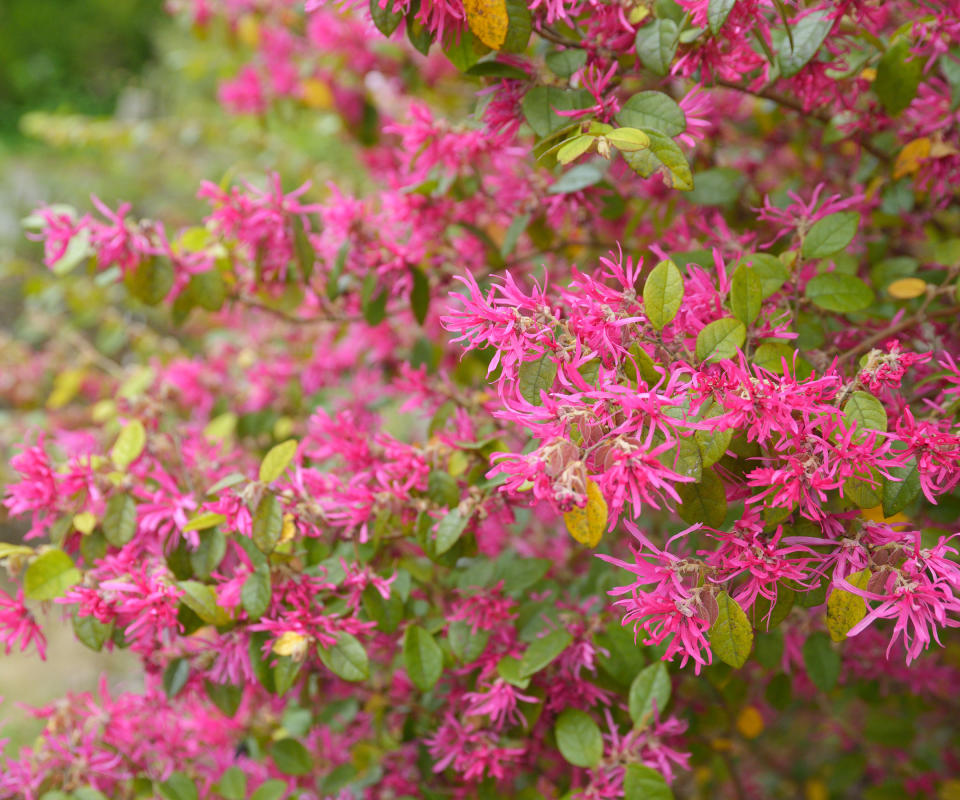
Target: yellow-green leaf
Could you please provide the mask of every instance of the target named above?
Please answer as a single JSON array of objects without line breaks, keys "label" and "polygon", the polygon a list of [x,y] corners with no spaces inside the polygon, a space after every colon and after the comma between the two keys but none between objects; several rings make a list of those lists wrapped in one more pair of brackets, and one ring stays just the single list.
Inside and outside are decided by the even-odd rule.
[{"label": "yellow-green leaf", "polygon": [[296,452],[298,444],[295,439],[290,439],[275,446],[266,454],[260,466],[259,473],[259,481],[269,483],[279,478],[289,465]]},{"label": "yellow-green leaf", "polygon": [[140,456],[146,446],[146,432],[142,423],[136,419],[130,421],[121,431],[111,451],[111,458],[116,467],[120,470],[124,470]]},{"label": "yellow-green leaf", "polygon": [[54,548],[42,553],[28,566],[23,578],[23,586],[25,597],[36,600],[49,600],[62,596],[66,590],[80,581],[82,576],[69,555],[62,550]]},{"label": "yellow-green leaf", "polygon": [[[832,640],[838,642],[845,639],[849,630],[862,620],[866,613],[866,601],[862,596],[838,587],[834,587],[827,601],[826,624]],[[870,579],[871,574],[869,569],[865,569],[847,576],[847,582],[859,589],[865,589]]]},{"label": "yellow-green leaf", "polygon": [[725,663],[736,668],[743,667],[748,657],[753,643],[753,630],[745,613],[738,603],[725,592],[720,592],[716,598],[719,610],[718,616],[709,631],[709,639],[713,654]]},{"label": "yellow-green leaf", "polygon": [[683,278],[676,264],[670,260],[664,260],[656,265],[647,279],[643,289],[644,310],[652,325],[658,330],[663,329],[676,315],[682,303],[684,292]]}]

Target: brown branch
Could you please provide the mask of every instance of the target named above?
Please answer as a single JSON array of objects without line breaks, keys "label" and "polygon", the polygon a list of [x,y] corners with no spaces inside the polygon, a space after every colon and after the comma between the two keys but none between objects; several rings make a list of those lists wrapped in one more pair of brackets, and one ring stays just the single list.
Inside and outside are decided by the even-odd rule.
[{"label": "brown branch", "polygon": [[[769,88],[758,90],[753,90],[742,84],[718,78],[714,84],[762,99],[768,100],[802,115],[816,120],[825,125],[829,124],[833,118],[827,111],[808,110],[797,99]],[[862,137],[853,137],[853,141],[882,162],[889,162],[891,157]]]},{"label": "brown branch", "polygon": [[842,363],[853,358],[863,352],[868,351],[875,345],[889,337],[920,324],[929,319],[952,316],[960,314],[960,306],[955,305],[928,312],[918,313],[906,318],[895,324],[866,338],[857,345],[839,356],[838,363]]}]

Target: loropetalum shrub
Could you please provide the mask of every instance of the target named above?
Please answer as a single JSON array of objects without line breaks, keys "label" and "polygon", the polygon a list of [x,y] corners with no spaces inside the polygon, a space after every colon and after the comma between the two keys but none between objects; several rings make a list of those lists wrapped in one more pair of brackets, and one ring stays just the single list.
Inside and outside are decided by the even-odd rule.
[{"label": "loropetalum shrub", "polygon": [[125,283],[133,309],[159,305],[169,338],[163,351],[65,364],[30,358],[3,385],[8,396],[39,380],[37,363],[58,367],[45,431],[31,434],[14,457],[4,506],[29,527],[22,544],[0,546],[0,558],[22,588],[0,598],[0,642],[45,655],[38,606],[61,608],[84,646],[134,651],[144,664],[145,692],[72,695],[36,712],[47,724],[37,743],[2,764],[0,796],[23,798],[591,798],[955,798],[960,566],[952,543],[960,501],[958,278],[960,271],[960,1],[632,0],[390,0],[367,7],[268,0],[195,1],[176,9],[201,28],[227,26],[250,53],[249,64],[221,85],[220,100],[231,114],[336,113],[368,168],[369,194],[283,185],[274,174],[257,184],[202,183],[210,214],[181,232],[95,201],[90,213],[45,206],[26,222],[52,270]]}]

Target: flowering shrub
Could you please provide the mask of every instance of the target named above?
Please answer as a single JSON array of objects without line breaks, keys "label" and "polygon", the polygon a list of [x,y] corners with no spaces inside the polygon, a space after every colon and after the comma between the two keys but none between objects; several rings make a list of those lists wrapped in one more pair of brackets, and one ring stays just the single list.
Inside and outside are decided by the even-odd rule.
[{"label": "flowering shrub", "polygon": [[955,532],[960,503],[960,293],[960,3],[755,0],[533,0],[374,0],[369,7],[275,0],[196,0],[176,8],[201,29],[227,25],[251,58],[218,92],[230,114],[336,113],[368,171],[370,192],[288,187],[273,173],[259,184],[201,183],[210,214],[182,231],[94,200],[90,212],[43,206],[26,223],[55,274],[87,269],[100,284],[122,282],[134,307],[159,306],[172,334],[164,351],[112,360],[95,351],[79,366],[25,357],[0,385],[13,398],[43,363],[56,367],[45,431],[30,433],[15,455],[3,505],[28,528],[22,544],[0,545],[0,559],[22,588],[0,598],[0,643],[45,655],[38,606],[57,605],[90,649],[131,649],[143,662],[145,693],[78,694],[34,712],[48,723],[37,743],[4,763],[0,798],[97,798],[388,798],[956,797],[960,590]]}]

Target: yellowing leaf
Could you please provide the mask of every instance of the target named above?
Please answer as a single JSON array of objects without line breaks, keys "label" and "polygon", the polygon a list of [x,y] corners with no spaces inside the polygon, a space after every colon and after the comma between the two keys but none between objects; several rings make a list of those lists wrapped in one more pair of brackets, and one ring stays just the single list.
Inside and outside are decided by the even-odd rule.
[{"label": "yellowing leaf", "polygon": [[930,156],[931,146],[931,140],[927,137],[923,137],[914,140],[905,145],[898,155],[894,164],[893,175],[895,180],[915,172],[919,169],[921,162]]},{"label": "yellowing leaf", "polygon": [[237,37],[246,47],[255,48],[258,46],[260,38],[260,27],[259,22],[255,16],[251,14],[245,14],[238,20],[236,28]]},{"label": "yellowing leaf", "polygon": [[736,719],[736,727],[739,733],[746,739],[753,739],[758,737],[764,730],[764,721],[759,711],[754,706],[747,706],[741,710]]},{"label": "yellowing leaf", "polygon": [[272,649],[275,654],[282,656],[290,656],[296,660],[301,660],[306,653],[307,645],[306,637],[301,634],[291,631],[287,631],[280,636],[273,644]]},{"label": "yellowing leaf", "polygon": [[81,368],[64,370],[56,375],[51,393],[47,401],[47,409],[55,410],[66,406],[78,393],[86,376],[86,371]]},{"label": "yellowing leaf", "polygon": [[585,507],[572,509],[564,514],[564,521],[569,532],[577,541],[590,547],[594,547],[600,542],[607,525],[608,511],[606,502],[598,486],[592,479],[587,479],[587,503]]},{"label": "yellowing leaf", "polygon": [[[849,630],[855,626],[866,614],[866,603],[863,597],[840,588],[834,588],[827,602],[826,623],[832,640],[838,642],[845,639]],[[865,569],[847,576],[847,582],[860,589],[865,589],[870,578],[871,572]]]},{"label": "yellowing leaf", "polygon": [[279,543],[282,544],[293,539],[296,533],[296,528],[293,514],[287,513],[283,517],[283,521]]},{"label": "yellowing leaf", "polygon": [[484,44],[494,50],[498,50],[505,42],[509,25],[509,19],[505,0],[465,0],[464,4],[468,25],[472,33]]},{"label": "yellowing leaf", "polygon": [[93,532],[97,522],[95,515],[88,511],[77,513],[73,518],[73,527],[83,535],[88,535]]},{"label": "yellowing leaf", "polygon": [[887,292],[896,299],[910,299],[918,297],[925,293],[927,285],[925,281],[919,278],[911,277],[907,277],[893,281],[887,288]]},{"label": "yellowing leaf", "polygon": [[315,78],[307,78],[301,82],[301,97],[304,104],[310,108],[319,109],[328,109],[332,107],[334,99],[331,89],[327,83]]},{"label": "yellowing leaf", "polygon": [[910,519],[902,513],[897,513],[889,517],[884,517],[882,506],[879,505],[872,508],[864,509],[861,512],[862,517],[867,521],[876,522],[881,522],[890,525],[910,523]]}]

